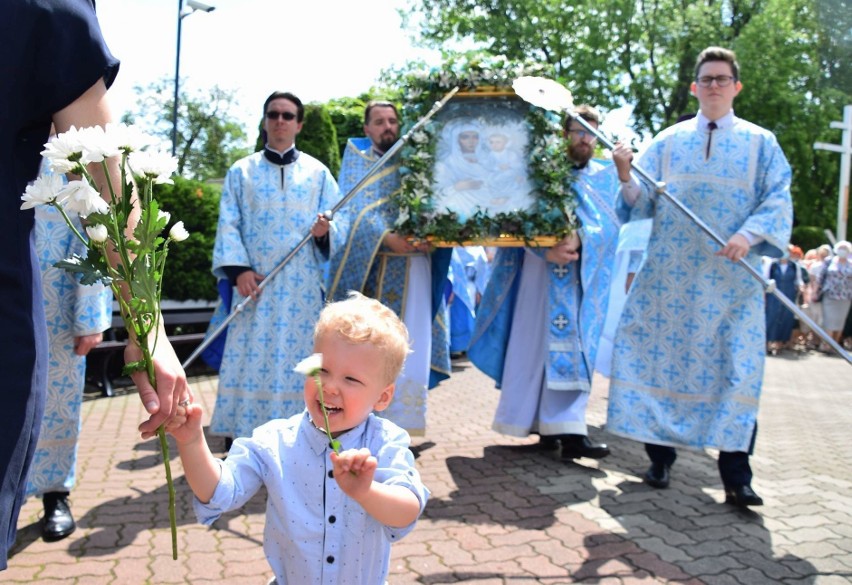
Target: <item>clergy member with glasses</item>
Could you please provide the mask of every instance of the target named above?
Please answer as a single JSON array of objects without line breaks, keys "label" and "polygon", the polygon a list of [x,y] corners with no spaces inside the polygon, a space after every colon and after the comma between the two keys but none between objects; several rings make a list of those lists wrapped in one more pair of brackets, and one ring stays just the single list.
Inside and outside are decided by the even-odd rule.
[{"label": "clergy member with glasses", "polygon": [[[329,169],[313,157],[296,149],[296,137],[302,129],[305,108],[298,97],[288,92],[274,92],[265,100],[263,112],[264,149],[235,162],[225,177],[213,255],[213,272],[218,278],[229,280],[235,294],[234,304],[249,296],[254,302],[232,320],[229,326],[220,368],[218,393],[209,432],[226,437],[226,447],[234,437],[249,436],[253,428],[268,420],[288,417],[304,410],[303,390],[304,376],[292,371],[299,359],[312,353],[311,331],[323,305],[323,265],[331,249],[342,242],[343,236],[322,213],[339,202],[338,186]],[[258,284],[309,232],[313,237],[261,291]]]},{"label": "clergy member with glasses", "polygon": [[773,133],[735,116],[732,103],[743,87],[733,51],[713,46],[700,53],[691,90],[701,107],[696,117],[670,126],[653,139],[639,164],[655,181],[665,181],[666,188],[727,243],[718,246],[690,218],[646,184],[639,185],[630,175],[631,151],[619,145],[612,152],[622,183],[622,209],[632,220],[653,217],[653,226],[645,262],[632,283],[615,336],[606,430],[644,443],[651,464],[643,479],[652,488],[667,488],[678,447],[719,450],[718,464],[726,503],[741,507],[762,505],[763,501],[753,489],[749,456],[754,448],[765,355],[764,288],[738,262],[742,259],[758,269],[762,255],[779,258],[787,248],[792,226],[791,169]]}]

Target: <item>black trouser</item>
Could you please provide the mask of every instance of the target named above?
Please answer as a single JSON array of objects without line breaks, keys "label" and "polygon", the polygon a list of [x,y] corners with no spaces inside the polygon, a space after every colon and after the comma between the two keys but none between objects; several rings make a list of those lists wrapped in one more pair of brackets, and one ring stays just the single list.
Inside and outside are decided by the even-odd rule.
[{"label": "black trouser", "polygon": [[[720,451],[718,462],[719,471],[725,489],[732,489],[744,485],[750,485],[753,476],[748,457],[753,453],[757,430],[757,424],[755,424],[748,452],[732,452]],[[652,463],[672,466],[678,456],[674,447],[645,443],[645,449]]]}]

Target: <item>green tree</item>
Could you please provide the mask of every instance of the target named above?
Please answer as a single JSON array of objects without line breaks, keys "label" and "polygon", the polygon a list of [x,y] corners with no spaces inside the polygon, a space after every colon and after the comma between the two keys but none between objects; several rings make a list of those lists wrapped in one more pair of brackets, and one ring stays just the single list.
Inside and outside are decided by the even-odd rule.
[{"label": "green tree", "polygon": [[166,272],[163,278],[163,297],[172,300],[213,300],[217,298],[216,280],[211,271],[212,263],[212,254],[217,226],[221,186],[175,176],[173,185],[165,184],[155,186],[154,195],[163,210],[168,211],[172,216],[170,224],[182,220],[191,237],[177,245],[170,246]]},{"label": "green tree", "polygon": [[633,104],[636,132],[655,133],[698,107],[690,93],[696,55],[708,45],[727,46],[737,51],[742,67],[741,76],[745,86],[736,103],[736,113],[775,132],[795,171],[793,191],[798,220],[825,226],[832,225],[837,203],[827,186],[837,181],[837,165],[827,157],[813,152],[812,144],[826,134],[829,120],[838,119],[842,103],[852,103],[847,81],[841,79],[849,68],[848,50],[847,35],[851,44],[849,0],[698,0],[657,0],[643,3],[632,0],[579,0],[569,3],[553,0],[416,0],[413,10],[401,14],[407,25],[418,27],[422,43],[439,48],[455,40],[469,41],[493,54],[517,60],[532,58],[553,65],[557,79],[571,89],[577,103],[591,102],[606,110],[628,103]]},{"label": "green tree", "polygon": [[297,141],[300,150],[313,156],[325,164],[336,178],[339,172],[341,160],[336,130],[328,111],[322,104],[310,103],[305,106],[305,116],[302,130],[299,135]]},{"label": "green tree", "polygon": [[[178,160],[178,175],[204,180],[223,177],[234,162],[250,152],[244,146],[246,134],[242,126],[231,117],[235,102],[234,92],[215,86],[211,89],[190,94],[182,92],[179,97],[176,156]],[[124,115],[122,120],[127,123],[139,124],[147,131],[171,142],[173,123],[173,81],[163,79],[144,88],[137,86],[137,111]]]}]

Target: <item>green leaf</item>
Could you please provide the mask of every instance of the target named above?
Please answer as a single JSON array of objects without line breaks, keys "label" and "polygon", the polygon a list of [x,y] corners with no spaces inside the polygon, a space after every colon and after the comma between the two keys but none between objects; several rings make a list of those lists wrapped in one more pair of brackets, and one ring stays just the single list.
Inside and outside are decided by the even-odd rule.
[{"label": "green leaf", "polygon": [[90,253],[85,257],[75,254],[54,264],[55,267],[80,276],[80,283],[84,285],[91,285],[99,282],[108,285],[112,280],[109,275],[107,266],[105,261],[98,253]]}]

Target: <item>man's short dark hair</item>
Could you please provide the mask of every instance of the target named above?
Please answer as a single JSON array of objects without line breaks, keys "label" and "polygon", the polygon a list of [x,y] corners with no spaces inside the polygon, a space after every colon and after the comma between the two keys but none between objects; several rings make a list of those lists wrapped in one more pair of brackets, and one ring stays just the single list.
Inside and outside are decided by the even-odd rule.
[{"label": "man's short dark hair", "polygon": [[720,47],[708,47],[701,52],[698,56],[695,71],[695,77],[697,78],[701,67],[704,63],[717,61],[726,62],[730,64],[734,80],[739,80],[739,66],[734,51]]},{"label": "man's short dark hair", "polygon": [[289,92],[275,91],[265,101],[263,109],[263,116],[265,116],[269,103],[277,99],[286,99],[297,105],[297,122],[303,122],[304,116],[304,107],[301,100],[296,96]]},{"label": "man's short dark hair", "polygon": [[[597,109],[590,105],[586,104],[581,104],[575,108],[574,113],[588,122],[593,122],[596,126],[600,124],[601,116]],[[576,116],[566,115],[563,121],[563,125],[565,132],[569,131],[571,120]]]},{"label": "man's short dark hair", "polygon": [[398,111],[396,107],[392,102],[385,100],[372,100],[367,103],[364,113],[364,123],[366,126],[369,122],[370,114],[373,108],[380,107],[389,107],[393,109],[394,113],[399,120],[399,115]]}]

